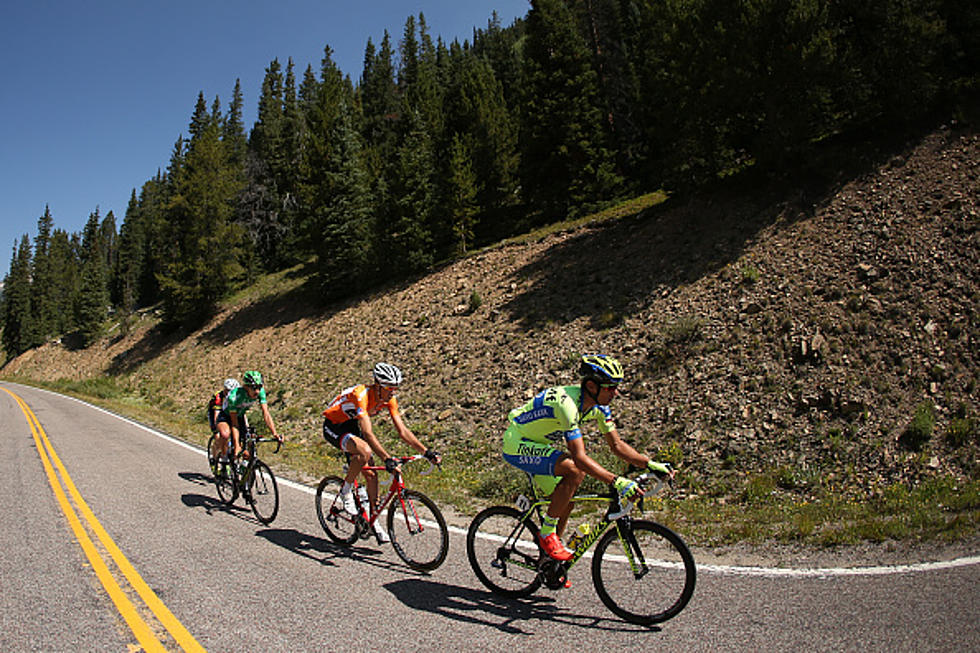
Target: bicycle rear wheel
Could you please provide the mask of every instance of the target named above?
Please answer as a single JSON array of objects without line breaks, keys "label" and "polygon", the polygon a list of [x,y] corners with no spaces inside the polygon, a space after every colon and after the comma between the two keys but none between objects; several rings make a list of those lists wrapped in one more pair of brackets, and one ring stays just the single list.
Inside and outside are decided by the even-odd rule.
[{"label": "bicycle rear wheel", "polygon": [[217,462],[217,473],[214,478],[214,480],[218,494],[222,502],[228,506],[231,506],[237,498],[239,493],[239,489],[237,479],[237,474],[233,464],[226,462]]},{"label": "bicycle rear wheel", "polygon": [[601,600],[611,611],[629,622],[646,625],[663,622],[675,616],[686,606],[694,591],[696,575],[695,563],[687,546],[678,535],[666,527],[651,521],[631,519],[631,526],[625,526],[618,522],[598,542],[592,563],[592,572],[595,588]]},{"label": "bicycle rear wheel", "polygon": [[279,507],[279,495],[277,483],[274,474],[266,463],[256,459],[254,467],[245,482],[248,500],[257,519],[266,526],[273,521],[277,515]]},{"label": "bicycle rear wheel", "polygon": [[538,589],[542,582],[537,571],[537,562],[541,554],[537,541],[538,527],[529,519],[521,522],[521,512],[508,506],[492,506],[478,513],[469,526],[466,543],[468,559],[473,570],[482,584],[495,593],[510,597],[521,597],[528,596]]},{"label": "bicycle rear wheel", "polygon": [[428,496],[413,490],[403,490],[401,497],[397,497],[388,510],[387,527],[393,547],[398,555],[409,567],[421,571],[432,571],[443,563],[448,552],[449,540],[448,530],[444,517],[435,503]]},{"label": "bicycle rear wheel", "polygon": [[340,492],[345,480],[335,476],[328,476],[322,479],[317,489],[315,503],[318,517],[321,525],[325,532],[335,543],[343,545],[350,545],[358,538],[359,530],[356,517],[349,514],[343,509],[343,503],[340,498]]},{"label": "bicycle rear wheel", "polygon": [[215,457],[212,452],[216,436],[212,434],[209,439],[206,448],[206,453],[209,467],[209,471],[213,474],[215,467]]}]

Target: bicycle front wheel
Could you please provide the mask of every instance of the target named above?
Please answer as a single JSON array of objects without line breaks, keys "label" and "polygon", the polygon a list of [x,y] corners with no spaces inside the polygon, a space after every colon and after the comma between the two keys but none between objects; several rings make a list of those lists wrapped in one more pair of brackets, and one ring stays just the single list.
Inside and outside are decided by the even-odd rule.
[{"label": "bicycle front wheel", "polygon": [[448,530],[444,517],[435,503],[428,496],[413,490],[405,490],[397,497],[388,510],[387,527],[393,547],[398,555],[409,567],[421,571],[432,571],[443,563],[448,552],[449,540]]},{"label": "bicycle front wheel", "polygon": [[687,546],[678,535],[666,527],[652,521],[632,520],[630,526],[615,524],[598,543],[592,562],[592,572],[595,588],[602,602],[614,613],[629,622],[646,625],[663,622],[675,616],[686,606],[694,591],[696,575],[694,559]]},{"label": "bicycle front wheel", "polygon": [[521,597],[528,596],[538,589],[542,582],[537,571],[537,562],[541,554],[537,543],[538,527],[529,519],[521,521],[521,512],[508,506],[492,506],[478,513],[469,526],[466,543],[468,559],[473,570],[482,584],[495,593],[510,597]]},{"label": "bicycle front wheel", "polygon": [[257,519],[263,524],[268,525],[276,518],[279,507],[279,495],[277,483],[274,474],[266,463],[256,459],[254,467],[249,474],[245,484],[248,500]]},{"label": "bicycle front wheel", "polygon": [[322,527],[331,540],[338,544],[345,545],[350,545],[358,538],[359,532],[355,516],[350,515],[344,510],[343,503],[339,496],[345,480],[335,476],[327,476],[321,480],[316,493],[315,503],[318,517]]}]

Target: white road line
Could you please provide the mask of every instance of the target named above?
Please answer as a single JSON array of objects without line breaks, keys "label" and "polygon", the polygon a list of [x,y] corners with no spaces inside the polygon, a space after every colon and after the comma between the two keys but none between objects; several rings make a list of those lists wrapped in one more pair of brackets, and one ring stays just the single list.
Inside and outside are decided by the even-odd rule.
[{"label": "white road line", "polygon": [[[849,576],[876,576],[908,573],[946,570],[980,564],[980,555],[973,555],[951,560],[911,564],[836,568],[794,568],[697,564],[698,573],[709,573],[769,577],[794,577],[827,578]],[[203,448],[188,443],[122,416],[74,397],[31,386],[22,386],[70,399],[115,418],[179,446],[206,456]],[[315,495],[315,489],[306,485],[277,477],[277,481],[284,485],[311,495]],[[448,531],[465,536],[467,530],[449,525]]]}]

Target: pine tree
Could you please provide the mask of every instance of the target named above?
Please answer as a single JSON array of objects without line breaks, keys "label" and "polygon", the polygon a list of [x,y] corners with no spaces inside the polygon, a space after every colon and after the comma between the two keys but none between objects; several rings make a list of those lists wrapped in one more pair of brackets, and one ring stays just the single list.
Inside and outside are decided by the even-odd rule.
[{"label": "pine tree", "polygon": [[449,197],[448,207],[454,244],[454,253],[458,255],[466,253],[471,245],[474,237],[474,229],[478,211],[477,200],[477,178],[466,142],[458,135],[454,135],[450,158]]},{"label": "pine tree", "polygon": [[32,294],[32,310],[33,320],[36,326],[37,341],[33,344],[40,344],[50,336],[55,335],[56,309],[54,302],[55,282],[52,276],[52,247],[51,243],[53,222],[49,207],[45,206],[45,211],[38,221],[38,233],[34,243],[33,267],[31,276]]},{"label": "pine tree", "polygon": [[409,131],[398,153],[398,166],[392,182],[392,220],[381,227],[386,230],[381,234],[385,247],[385,264],[388,271],[398,275],[422,270],[434,261],[433,236],[430,228],[435,197],[433,147],[432,140],[420,115],[414,112],[408,116]]},{"label": "pine tree", "polygon": [[53,314],[54,318],[51,328],[51,334],[69,334],[77,329],[75,310],[80,289],[80,264],[79,259],[81,246],[78,234],[70,235],[62,229],[55,229],[52,233],[50,244],[49,269],[51,281]]},{"label": "pine tree", "polygon": [[108,305],[106,256],[99,213],[98,209],[90,215],[83,231],[81,249],[81,272],[80,287],[76,307],[77,327],[83,346],[89,346],[98,338],[107,315]]},{"label": "pine tree", "polygon": [[142,223],[138,198],[134,188],[119,232],[118,245],[118,255],[112,276],[112,280],[110,297],[113,305],[119,308],[124,332],[128,329],[129,317],[136,309],[139,295],[139,282],[144,262],[145,242],[145,229]]},{"label": "pine tree", "polygon": [[32,259],[30,240],[26,233],[21,239],[19,247],[15,245],[12,256],[10,269],[4,280],[3,346],[8,355],[16,356],[28,350],[36,340],[36,324],[33,319],[31,305],[31,283],[30,274]]},{"label": "pine tree", "polygon": [[233,167],[238,168],[244,175],[244,169],[247,144],[243,119],[243,98],[241,88],[240,79],[236,79],[231,102],[224,122],[222,140],[225,143],[229,158],[229,164]]},{"label": "pine tree", "polygon": [[213,314],[219,301],[229,290],[240,274],[241,232],[232,221],[235,204],[241,188],[240,181],[229,161],[229,153],[221,139],[221,125],[213,119],[190,141],[182,166],[172,174],[174,190],[166,209],[167,218],[173,232],[172,247],[167,260],[158,276],[164,301],[164,320],[170,326],[197,327]]},{"label": "pine tree", "polygon": [[446,112],[450,130],[461,137],[469,151],[477,181],[477,203],[480,212],[479,225],[480,241],[508,236],[512,225],[504,216],[507,209],[514,204],[517,191],[518,155],[517,148],[517,125],[506,104],[503,87],[486,58],[464,53],[458,44],[454,44],[449,55],[452,62],[452,80],[448,98]]},{"label": "pine tree", "polygon": [[527,40],[525,46],[525,99],[522,120],[522,178],[527,200],[547,217],[561,217],[572,211],[579,211],[591,204],[613,196],[621,182],[614,172],[613,161],[604,139],[596,76],[589,51],[571,12],[563,0],[533,0],[527,20]]},{"label": "pine tree", "polygon": [[373,208],[368,176],[364,169],[360,138],[353,126],[352,112],[346,100],[341,103],[339,114],[333,122],[330,140],[331,145],[323,172],[322,195],[318,200],[315,224],[320,236],[317,240],[317,274],[322,296],[330,299],[363,289],[369,281],[372,270],[372,222]]}]

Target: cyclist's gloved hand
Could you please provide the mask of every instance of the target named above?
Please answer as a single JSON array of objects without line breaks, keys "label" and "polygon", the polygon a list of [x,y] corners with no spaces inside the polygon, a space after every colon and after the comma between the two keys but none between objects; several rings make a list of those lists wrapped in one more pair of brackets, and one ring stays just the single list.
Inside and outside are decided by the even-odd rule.
[{"label": "cyclist's gloved hand", "polygon": [[390,473],[394,472],[399,468],[400,462],[396,458],[390,457],[385,459],[384,463],[386,471]]},{"label": "cyclist's gloved hand", "polygon": [[641,493],[639,487],[636,482],[625,477],[617,477],[613,484],[621,499],[629,500],[639,493]]},{"label": "cyclist's gloved hand", "polygon": [[669,478],[673,476],[674,472],[672,466],[668,463],[657,462],[651,459],[647,464],[647,469],[661,479]]},{"label": "cyclist's gloved hand", "polygon": [[426,459],[435,464],[439,464],[441,462],[441,458],[440,453],[430,448],[425,451],[424,456]]}]

